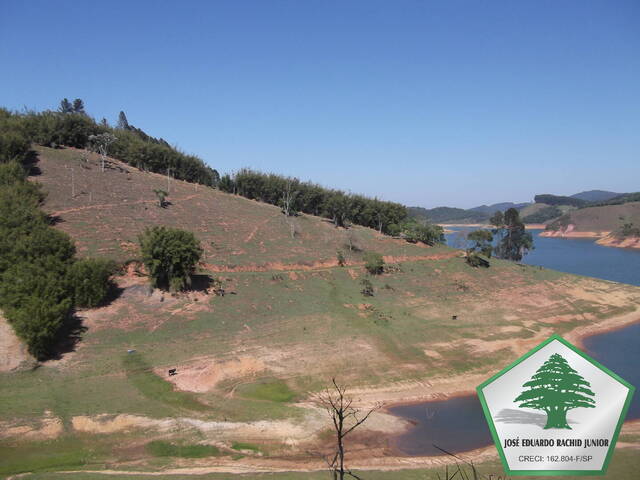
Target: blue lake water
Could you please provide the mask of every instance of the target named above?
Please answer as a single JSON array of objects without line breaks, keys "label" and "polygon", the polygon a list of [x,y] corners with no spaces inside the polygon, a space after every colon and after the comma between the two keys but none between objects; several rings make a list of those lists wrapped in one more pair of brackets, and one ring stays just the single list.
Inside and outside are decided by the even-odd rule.
[{"label": "blue lake water", "polygon": [[[439,401],[390,407],[388,411],[411,422],[413,426],[405,433],[394,439],[394,445],[403,454],[411,456],[444,454],[437,446],[454,454],[490,445],[492,441],[477,395],[471,395]],[[535,249],[526,256],[523,262],[565,272],[593,277],[640,286],[640,250],[624,249],[600,246],[590,239],[571,239],[538,237],[541,230],[532,230]],[[625,328],[589,337],[583,340],[587,353],[636,387],[640,387],[640,323]],[[464,233],[472,229],[456,228],[454,233],[446,234],[448,244],[457,248],[465,248]],[[626,419],[640,418],[640,394],[635,394]]]},{"label": "blue lake water", "polygon": [[[609,247],[599,245],[592,239],[583,239],[548,237],[538,236],[544,230],[527,230],[533,234],[535,248],[524,257],[523,263],[540,266],[564,272],[587,276],[640,286],[640,249],[628,249]],[[463,235],[478,228],[448,228],[455,232],[445,235],[448,245],[463,249],[467,243]]]}]

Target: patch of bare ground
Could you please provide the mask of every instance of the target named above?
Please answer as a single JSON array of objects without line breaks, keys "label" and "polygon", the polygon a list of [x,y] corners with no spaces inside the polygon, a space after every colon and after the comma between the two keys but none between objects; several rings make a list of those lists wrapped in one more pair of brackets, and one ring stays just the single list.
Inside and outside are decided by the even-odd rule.
[{"label": "patch of bare ground", "polygon": [[614,235],[608,235],[601,238],[596,241],[597,244],[605,246],[623,248],[633,248],[640,249],[640,237],[634,236],[622,238],[617,237]]},{"label": "patch of bare ground", "polygon": [[[220,360],[213,358],[199,359],[177,367],[179,374],[167,378],[168,381],[172,383],[180,390],[196,392],[200,393],[213,390],[221,381],[230,380],[248,379],[265,370],[266,366],[261,359],[248,356],[243,356],[234,359],[224,360]],[[165,369],[160,368],[153,370],[162,378],[165,374]]]},{"label": "patch of bare ground", "polygon": [[43,417],[38,420],[33,424],[19,424],[15,422],[0,422],[0,438],[20,438],[32,440],[40,440],[57,438],[65,430],[61,419],[55,416],[49,411],[45,411]]},{"label": "patch of bare ground", "polygon": [[15,334],[12,328],[4,317],[0,311],[0,372],[5,372],[31,366],[35,363],[35,359],[29,354],[26,347]]}]

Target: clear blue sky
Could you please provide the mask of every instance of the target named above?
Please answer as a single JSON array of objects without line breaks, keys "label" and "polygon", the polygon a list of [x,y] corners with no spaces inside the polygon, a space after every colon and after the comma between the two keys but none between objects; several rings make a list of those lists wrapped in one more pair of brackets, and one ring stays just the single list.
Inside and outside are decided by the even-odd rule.
[{"label": "clear blue sky", "polygon": [[121,108],[134,125],[200,156],[222,173],[245,166],[292,175],[331,186],[414,205],[471,207],[483,203],[530,200],[536,193],[570,194],[593,188],[627,191],[640,191],[640,1],[348,1],[82,1],[0,1],[0,105],[10,108],[56,108],[61,97],[84,99],[90,115],[114,122]]}]

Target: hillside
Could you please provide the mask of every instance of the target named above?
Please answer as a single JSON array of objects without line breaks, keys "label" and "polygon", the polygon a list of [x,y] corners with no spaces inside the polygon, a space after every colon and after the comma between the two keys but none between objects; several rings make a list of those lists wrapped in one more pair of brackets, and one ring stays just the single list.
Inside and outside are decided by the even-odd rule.
[{"label": "hillside", "polygon": [[529,202],[521,203],[505,202],[498,203],[490,205],[483,205],[476,207],[471,208],[468,210],[483,213],[490,216],[497,211],[505,211],[510,208],[515,208],[520,210],[526,207],[531,204]]},{"label": "hillside", "polygon": [[[44,208],[52,217],[61,219],[57,227],[75,237],[80,255],[100,255],[123,262],[135,256],[137,237],[147,226],[160,224],[187,229],[197,234],[205,251],[204,260],[210,269],[219,270],[250,268],[283,268],[287,265],[311,266],[317,264],[336,264],[336,250],[342,250],[356,262],[364,250],[376,250],[385,255],[420,256],[425,254],[425,248],[379,234],[371,229],[356,226],[349,229],[336,229],[329,220],[304,214],[288,221],[277,207],[195,184],[171,179],[163,175],[144,172],[112,159],[105,172],[100,171],[98,155],[88,153],[89,163],[84,162],[80,151],[72,148],[60,149],[37,147],[39,155],[38,169],[43,173],[36,178],[48,191]],[[167,208],[158,208],[154,189],[163,189],[169,192]],[[72,199],[71,167],[77,195]]]},{"label": "hillside", "polygon": [[[640,225],[640,202],[628,202],[628,203],[590,207],[573,210],[547,225],[547,231],[540,235],[545,236],[574,237],[589,237],[598,239],[598,243],[608,246],[631,248],[640,248],[640,236],[637,229]],[[626,223],[629,234],[623,230]]]},{"label": "hillside", "polygon": [[[640,305],[640,289],[493,259],[490,269],[469,268],[458,251],[445,247],[423,247],[387,237],[367,228],[337,228],[328,220],[306,215],[295,218],[294,237],[279,208],[182,181],[170,181],[168,208],[157,207],[153,188],[167,188],[166,176],[143,172],[111,159],[104,174],[92,154],[85,163],[79,150],[39,148],[34,180],[42,184],[48,196],[44,205],[60,229],[72,235],[81,254],[108,257],[122,262],[137,259],[136,235],[147,225],[172,225],[194,231],[206,252],[195,291],[174,295],[148,289],[148,279],[133,265],[116,279],[120,292],[106,307],[77,312],[86,330],[74,350],[36,369],[0,372],[0,457],[11,460],[0,465],[0,475],[42,469],[113,468],[152,473],[172,466],[184,475],[196,472],[324,469],[324,464],[314,452],[329,446],[327,416],[309,401],[335,376],[356,391],[361,405],[439,398],[471,391],[479,382],[554,332],[577,340],[587,332],[632,322]],[[393,436],[407,427],[404,422],[382,411],[375,414],[351,442],[352,462],[363,467],[407,468],[406,460],[393,449]],[[363,250],[383,252],[390,267],[383,275],[372,277],[361,267]],[[159,456],[155,446],[180,445],[188,452],[205,444],[212,454],[205,459]],[[221,282],[228,295],[218,296],[205,286],[213,277]],[[368,278],[374,286],[374,296],[363,296],[361,280]],[[430,458],[413,459],[412,467],[433,468]],[[349,265],[337,267],[336,249],[344,250]],[[10,341],[0,356],[22,355]],[[169,368],[177,368],[175,377],[166,375]],[[82,478],[66,472],[66,478]]]}]

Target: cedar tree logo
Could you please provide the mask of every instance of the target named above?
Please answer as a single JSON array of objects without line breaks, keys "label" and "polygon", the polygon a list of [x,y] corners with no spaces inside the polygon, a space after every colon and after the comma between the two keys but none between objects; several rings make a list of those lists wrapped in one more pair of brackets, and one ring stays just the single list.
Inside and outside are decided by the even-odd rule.
[{"label": "cedar tree logo", "polygon": [[588,388],[590,384],[572,368],[560,354],[553,354],[537,371],[530,381],[526,382],[522,387],[529,387],[516,398],[514,402],[523,402],[519,408],[530,408],[544,411],[548,417],[544,429],[559,428],[571,429],[566,420],[567,411],[578,407],[595,408],[595,401],[587,396],[596,395]]},{"label": "cedar tree logo", "polygon": [[507,475],[601,475],[605,473],[614,451],[616,442],[634,391],[633,386],[559,336],[554,335],[479,386],[477,392],[492,435]]}]

